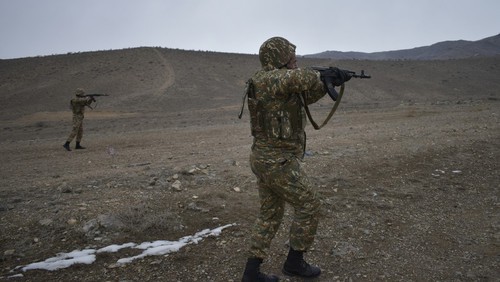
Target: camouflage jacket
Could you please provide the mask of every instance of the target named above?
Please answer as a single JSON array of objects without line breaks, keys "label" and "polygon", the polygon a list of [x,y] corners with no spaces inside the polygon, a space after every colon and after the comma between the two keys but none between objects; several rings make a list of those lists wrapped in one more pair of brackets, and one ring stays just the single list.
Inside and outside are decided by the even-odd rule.
[{"label": "camouflage jacket", "polygon": [[316,102],[326,94],[326,89],[320,78],[319,72],[309,69],[276,69],[268,71],[262,70],[258,71],[247,83],[246,92],[248,96],[248,105],[250,113],[252,134],[254,137],[253,150],[265,155],[272,156],[287,153],[302,157],[304,152],[306,139],[304,130],[306,122],[306,116],[301,95],[308,104]]},{"label": "camouflage jacket", "polygon": [[74,115],[84,115],[85,109],[86,106],[90,106],[90,105],[92,102],[91,98],[87,97],[74,97],[70,102],[70,107]]}]

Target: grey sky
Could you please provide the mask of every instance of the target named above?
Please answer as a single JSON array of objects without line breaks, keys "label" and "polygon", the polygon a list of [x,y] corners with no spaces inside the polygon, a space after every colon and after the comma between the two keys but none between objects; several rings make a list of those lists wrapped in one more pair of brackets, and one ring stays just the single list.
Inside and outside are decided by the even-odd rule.
[{"label": "grey sky", "polygon": [[297,53],[301,55],[316,53],[328,50],[370,52],[396,50],[425,46],[445,40],[477,40],[500,33],[500,0],[359,0],[355,1],[313,0],[136,0],[0,0],[0,59],[45,55],[146,46],[238,53],[256,54],[262,42],[272,36],[284,36],[297,46]]}]

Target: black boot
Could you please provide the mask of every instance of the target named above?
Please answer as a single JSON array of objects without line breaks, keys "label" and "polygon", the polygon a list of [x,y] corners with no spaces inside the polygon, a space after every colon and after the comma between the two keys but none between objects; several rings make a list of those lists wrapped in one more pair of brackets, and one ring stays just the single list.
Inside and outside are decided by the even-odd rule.
[{"label": "black boot", "polygon": [[322,273],[319,267],[313,266],[304,261],[303,257],[304,251],[296,251],[290,248],[287,258],[286,262],[285,262],[282,270],[284,274],[291,276],[297,276],[305,278],[313,278],[318,276]]},{"label": "black boot", "polygon": [[85,147],[82,147],[80,144],[80,142],[76,142],[75,150],[76,149],[85,149]]},{"label": "black boot", "polygon": [[260,265],[263,261],[262,259],[258,258],[249,258],[246,265],[242,280],[242,282],[275,282],[280,281],[278,277],[274,275],[267,275],[260,272]]},{"label": "black boot", "polygon": [[63,146],[67,151],[71,151],[70,146],[70,142],[66,142]]}]

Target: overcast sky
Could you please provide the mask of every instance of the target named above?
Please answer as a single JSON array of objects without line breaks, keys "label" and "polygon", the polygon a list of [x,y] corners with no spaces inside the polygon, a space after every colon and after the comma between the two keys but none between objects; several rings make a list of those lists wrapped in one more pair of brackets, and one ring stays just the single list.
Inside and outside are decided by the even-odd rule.
[{"label": "overcast sky", "polygon": [[257,54],[262,42],[271,36],[284,36],[297,46],[297,53],[301,55],[317,53],[329,50],[372,52],[406,49],[430,45],[441,41],[462,39],[473,41],[500,34],[500,0],[356,0],[352,1],[322,0],[136,0],[0,0],[0,59],[101,50],[119,49],[146,46],[238,53]]}]

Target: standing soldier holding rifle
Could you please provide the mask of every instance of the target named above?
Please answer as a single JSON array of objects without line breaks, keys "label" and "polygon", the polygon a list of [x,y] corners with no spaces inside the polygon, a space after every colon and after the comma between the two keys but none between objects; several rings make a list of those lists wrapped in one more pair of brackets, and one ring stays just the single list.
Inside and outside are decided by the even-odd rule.
[{"label": "standing soldier holding rifle", "polygon": [[[289,234],[289,250],[282,271],[285,275],[303,278],[315,278],[321,274],[321,269],[305,261],[304,254],[310,249],[315,237],[319,221],[320,199],[300,164],[305,152],[306,137],[305,132],[306,116],[313,122],[309,112],[308,105],[316,102],[328,93],[336,102],[329,116],[321,126],[312,123],[317,130],[327,123],[341,99],[345,83],[353,77],[370,78],[363,73],[359,75],[354,72],[333,67],[325,68],[321,67],[298,69],[295,51],[296,46],[283,37],[273,37],[264,42],[260,47],[259,56],[262,68],[247,81],[243,103],[247,98],[250,115],[251,131],[254,138],[250,158],[251,169],[257,177],[260,202],[260,211],[251,234],[249,253],[242,280],[244,282],[272,282],[279,281],[279,276],[263,274],[260,270],[260,266],[267,257],[271,242],[283,220],[286,202],[294,208],[294,215]],[[335,91],[335,86],[341,86],[340,94]],[[239,116],[241,118],[243,106]]]},{"label": "standing soldier holding rifle", "polygon": [[[260,201],[260,211],[252,232],[249,255],[241,281],[248,282],[260,281],[269,282],[279,281],[279,277],[260,272],[260,265],[267,256],[270,245],[283,219],[285,203],[291,204],[295,212],[289,236],[290,249],[283,267],[283,274],[305,278],[313,278],[319,276],[321,272],[319,267],[311,265],[304,260],[304,254],[311,246],[315,236],[319,218],[320,200],[300,165],[305,150],[305,126],[306,116],[303,111],[303,102],[300,97],[303,92],[308,103],[314,103],[328,93],[318,71],[298,68],[295,53],[295,46],[283,37],[273,37],[263,43],[258,53],[262,67],[247,83],[246,95],[250,112],[252,134],[254,139],[250,161],[252,171],[257,176]],[[340,85],[351,78],[350,74],[339,70],[338,77]]]},{"label": "standing soldier holding rifle", "polygon": [[85,107],[88,107],[92,109],[90,106],[92,102],[96,102],[94,96],[109,96],[105,94],[95,94],[85,95],[85,91],[81,88],[77,88],[75,91],[75,96],[70,102],[70,107],[73,113],[73,121],[72,130],[66,142],[63,146],[67,151],[71,151],[70,147],[70,143],[76,136],[76,144],[75,149],[85,149],[85,147],[82,147],[80,143],[82,139],[83,135],[83,123]]}]

